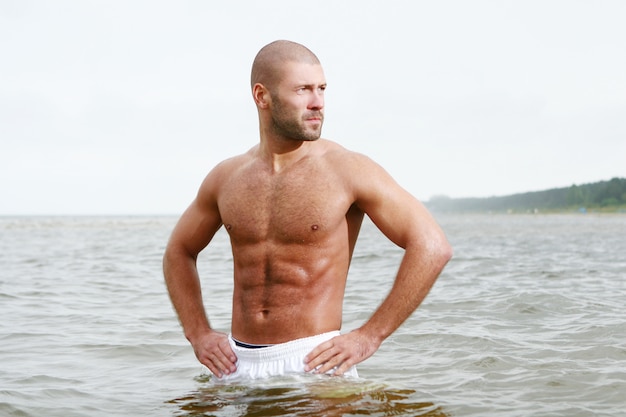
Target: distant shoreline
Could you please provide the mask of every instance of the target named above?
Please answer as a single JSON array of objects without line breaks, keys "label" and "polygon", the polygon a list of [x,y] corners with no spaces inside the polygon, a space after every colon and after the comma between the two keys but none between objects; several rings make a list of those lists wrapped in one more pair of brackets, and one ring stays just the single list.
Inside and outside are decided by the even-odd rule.
[{"label": "distant shoreline", "polygon": [[561,209],[544,209],[522,210],[516,210],[512,209],[506,210],[474,210],[446,209],[434,208],[430,207],[428,203],[424,203],[433,213],[456,214],[480,214],[521,215],[529,215],[568,214],[576,215],[597,214],[626,214],[626,206],[600,207],[563,208]]},{"label": "distant shoreline", "polygon": [[626,213],[626,178],[615,178],[611,180],[560,188],[502,196],[498,196],[483,198],[452,198],[445,196],[435,196],[424,204],[434,212],[444,212],[465,213],[478,212],[487,213],[491,212],[508,213],[545,213]]}]

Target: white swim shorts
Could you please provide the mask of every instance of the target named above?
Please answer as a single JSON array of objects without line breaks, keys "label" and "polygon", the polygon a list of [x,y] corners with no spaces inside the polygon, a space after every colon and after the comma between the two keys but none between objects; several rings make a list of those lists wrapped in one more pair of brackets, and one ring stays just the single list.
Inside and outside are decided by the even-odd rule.
[{"label": "white swim shorts", "polygon": [[[236,372],[216,379],[218,381],[230,382],[240,380],[264,378],[304,372],[304,357],[320,344],[341,334],[338,330],[326,333],[260,348],[248,348],[237,346],[231,335],[229,335],[230,345],[238,359]],[[357,368],[353,366],[343,374],[352,377],[358,377]]]}]

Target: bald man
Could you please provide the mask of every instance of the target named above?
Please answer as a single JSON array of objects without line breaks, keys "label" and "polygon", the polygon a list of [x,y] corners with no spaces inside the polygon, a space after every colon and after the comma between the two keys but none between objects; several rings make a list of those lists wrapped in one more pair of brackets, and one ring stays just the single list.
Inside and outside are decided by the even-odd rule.
[{"label": "bald man", "polygon": [[[262,48],[254,60],[251,76],[252,95],[258,111],[260,142],[244,154],[225,160],[212,169],[203,182],[195,199],[181,217],[172,233],[164,257],[164,276],[174,308],[199,361],[222,381],[306,372],[357,376],[355,365],[370,357],[379,347],[420,305],[451,256],[451,249],[442,231],[423,205],[402,188],[377,164],[368,158],[320,137],[324,116],[324,95],[326,80],[318,58],[307,47],[288,41],[276,41]],[[341,335],[342,307],[349,266],[364,215],[368,216],[387,238],[405,250],[390,293],[362,326]],[[212,328],[204,310],[196,258],[223,225],[229,235],[233,253],[234,283],[231,332],[227,335]]]}]

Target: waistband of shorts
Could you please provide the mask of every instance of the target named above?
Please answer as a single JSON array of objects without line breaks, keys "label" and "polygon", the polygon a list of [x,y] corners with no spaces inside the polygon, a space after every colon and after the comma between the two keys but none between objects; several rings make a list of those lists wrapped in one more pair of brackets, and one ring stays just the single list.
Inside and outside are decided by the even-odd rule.
[{"label": "waistband of shorts", "polygon": [[340,334],[341,333],[337,330],[308,337],[293,340],[288,342],[277,344],[262,348],[246,348],[235,345],[232,335],[229,335],[229,340],[231,347],[238,358],[241,359],[255,361],[266,361],[281,360],[291,356],[305,356],[318,345]]}]

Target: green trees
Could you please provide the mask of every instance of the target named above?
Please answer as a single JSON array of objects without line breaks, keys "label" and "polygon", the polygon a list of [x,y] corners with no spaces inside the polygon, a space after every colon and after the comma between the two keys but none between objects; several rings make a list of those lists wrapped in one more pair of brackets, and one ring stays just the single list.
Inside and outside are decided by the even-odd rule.
[{"label": "green trees", "polygon": [[614,205],[618,205],[626,203],[626,179],[620,178],[613,178],[600,189],[598,194],[595,200],[603,207]]},{"label": "green trees", "polygon": [[582,209],[619,209],[626,209],[626,178],[615,178],[610,180],[561,188],[498,197],[454,199],[440,196],[432,198],[427,204],[434,211],[461,211],[468,212],[491,211],[501,212],[512,211],[518,212],[549,211],[577,210]]}]

